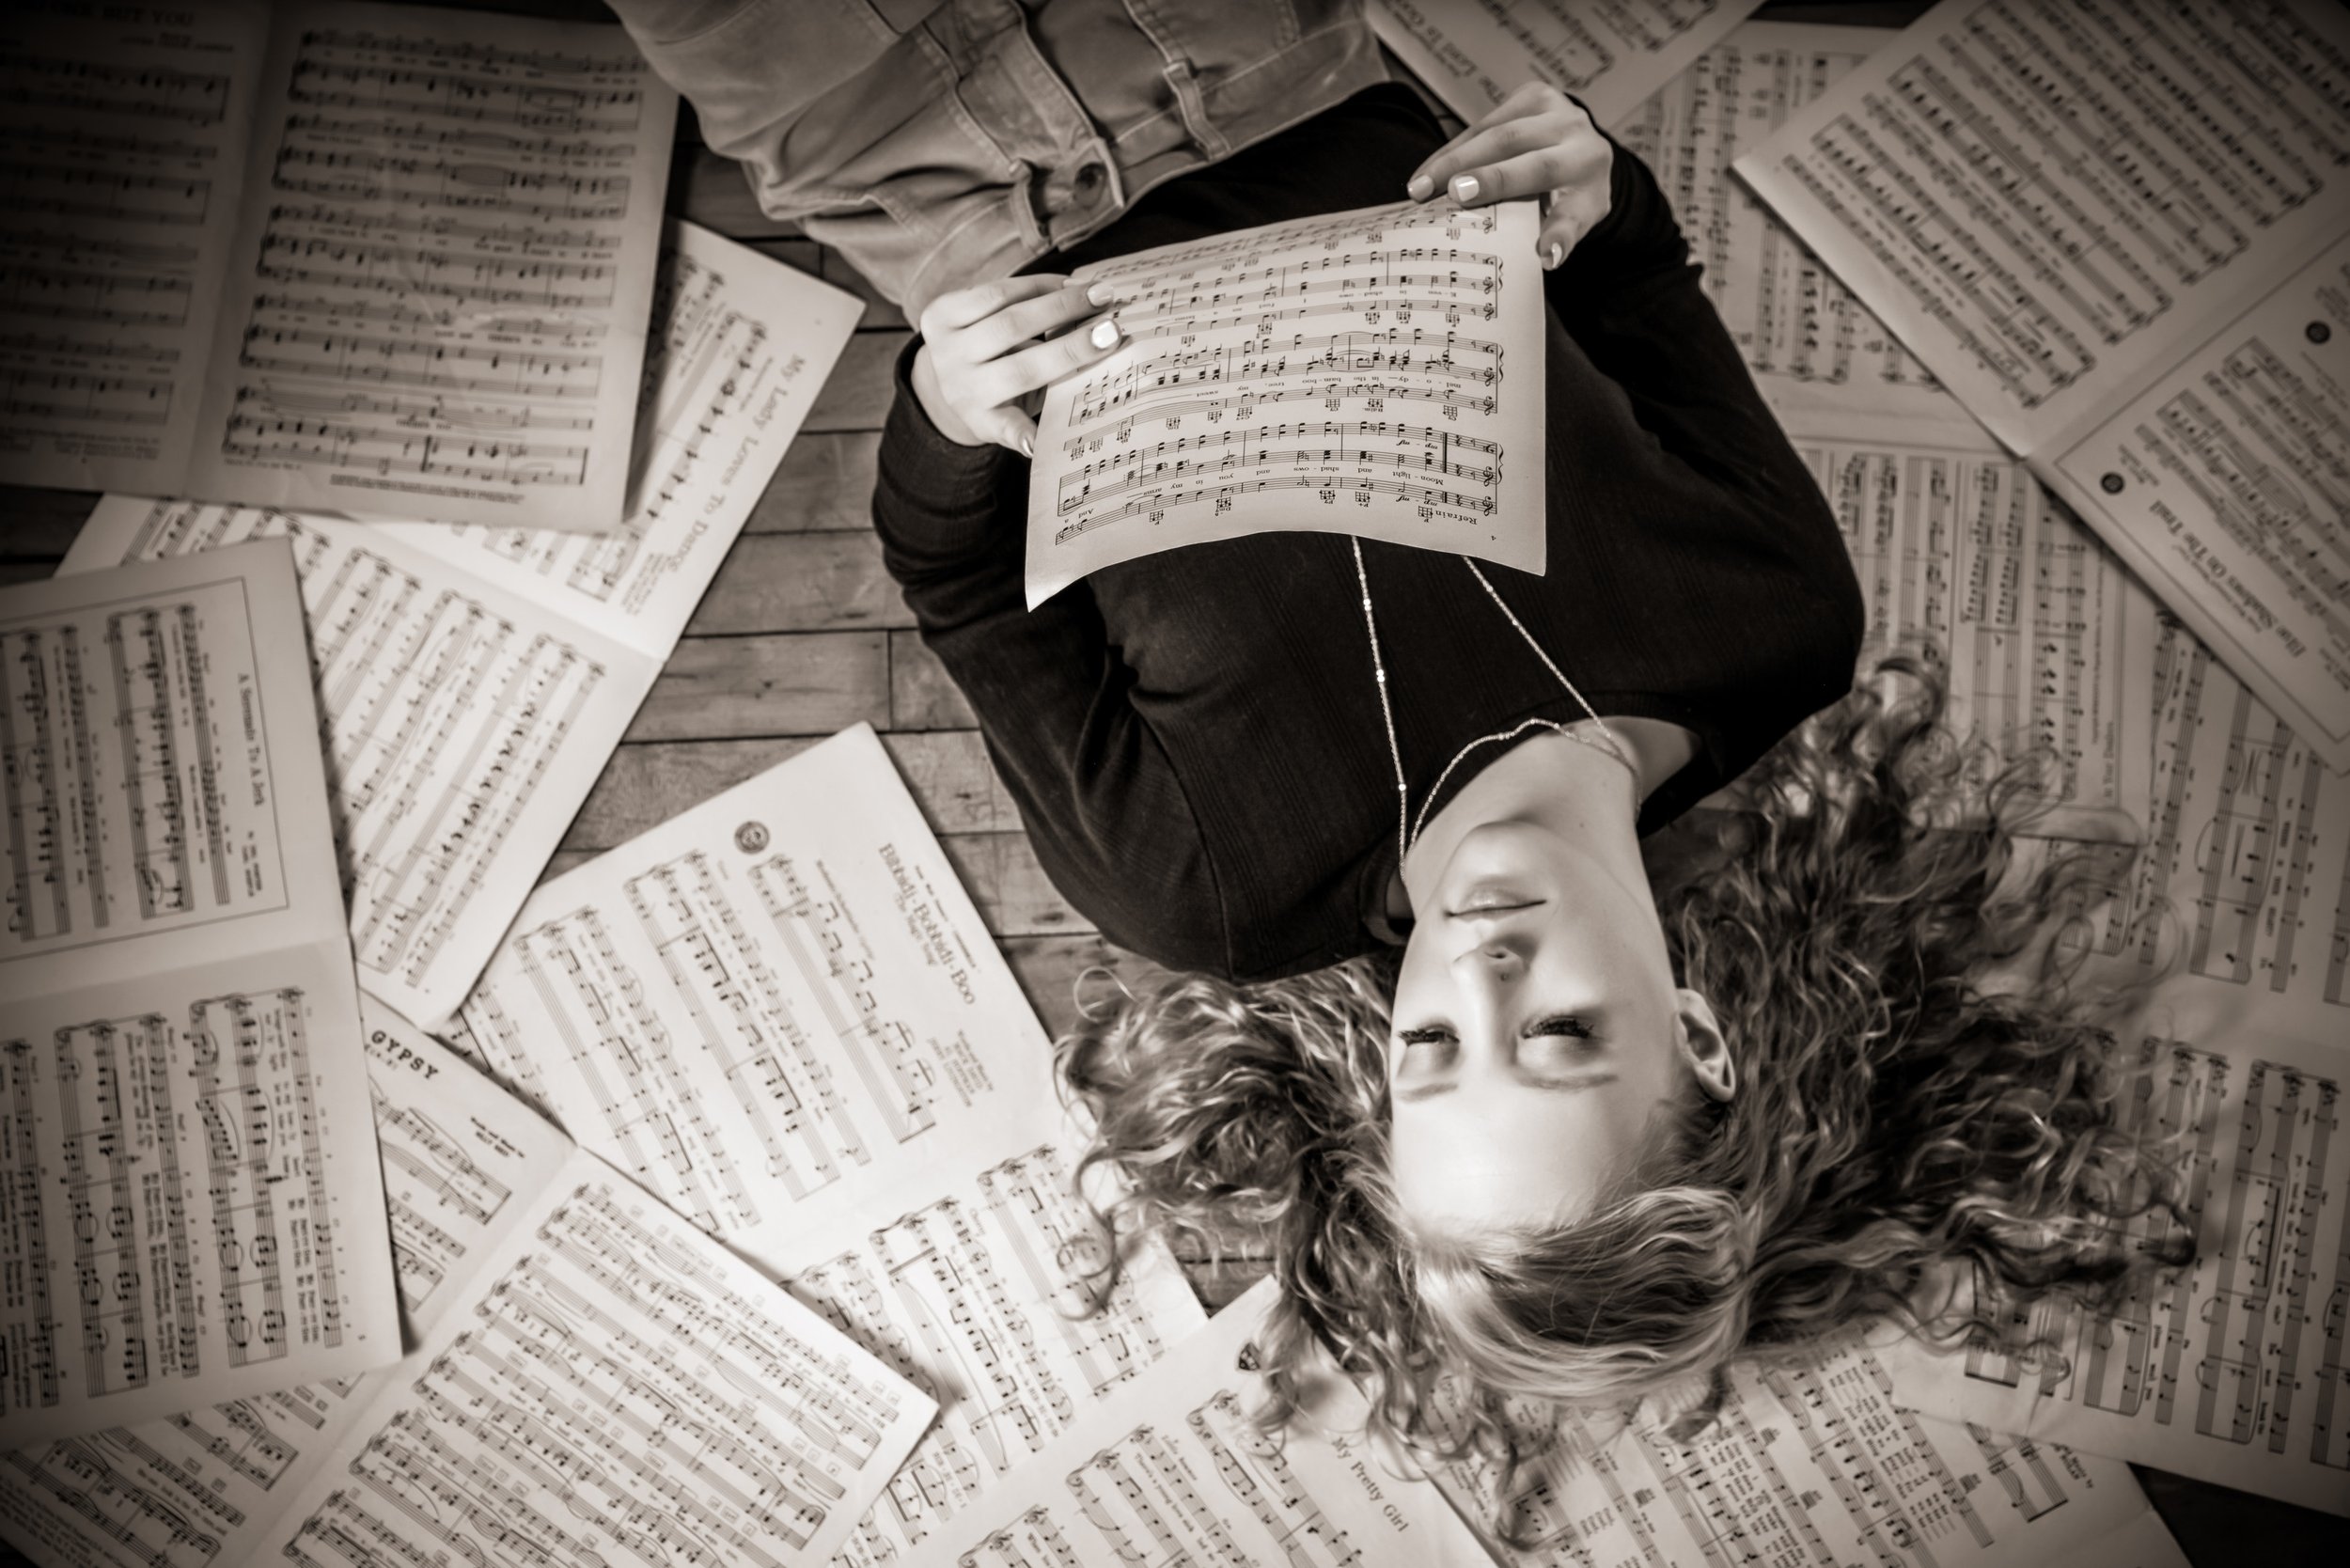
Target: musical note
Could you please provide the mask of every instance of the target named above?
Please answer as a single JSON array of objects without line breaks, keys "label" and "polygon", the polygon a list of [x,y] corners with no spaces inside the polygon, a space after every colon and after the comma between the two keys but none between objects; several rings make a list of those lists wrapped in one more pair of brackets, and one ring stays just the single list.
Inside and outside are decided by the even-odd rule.
[{"label": "musical note", "polygon": [[2023,466],[1981,442],[1946,447],[1923,443],[1832,441],[1797,432],[1794,441],[1837,516],[1867,604],[1868,640],[1860,661],[1864,671],[1887,650],[1922,641],[1941,662],[1950,696],[1950,727],[2005,761],[2034,756],[2049,810],[2032,823],[2035,834],[2128,840],[2154,800],[2149,760],[2154,737],[2140,686],[2154,662],[2155,608],[2117,562]]},{"label": "musical note", "polygon": [[1704,271],[1703,283],[1764,397],[1784,415],[1813,409],[1841,415],[1898,415],[1968,428],[1973,421],[1887,329],[1731,172],[1732,163],[1893,36],[1889,30],[1749,22],[1735,28],[1614,130],[1651,167]]},{"label": "musical note", "polygon": [[1756,8],[1752,0],[1616,0],[1604,6],[1527,0],[1373,0],[1369,16],[1381,39],[1465,121],[1479,120],[1522,84],[1543,81],[1584,102],[1599,124],[1612,129]]},{"label": "musical note", "polygon": [[2350,24],[2335,10],[2266,0],[2217,16],[2143,0],[2054,9],[2018,0],[1966,0],[1941,8],[1794,113],[1776,134],[1737,160],[1737,171],[2005,447],[2026,461],[2149,587],[2336,768],[2350,765],[2350,619],[2341,611],[2350,558],[2339,522],[2350,433],[2350,351],[2340,303],[2350,266],[2350,209],[2339,189],[2350,156],[2350,104],[2338,86],[2350,63]]},{"label": "musical note", "polygon": [[[1540,510],[1529,498],[1540,469],[1506,460],[1511,442],[1537,450],[1539,380],[1510,358],[1541,338],[1540,274],[1518,250],[1529,213],[1520,209],[1457,210],[1446,202],[1302,220],[1122,258],[1080,271],[1112,290],[1130,345],[1103,364],[1047,391],[1030,488],[1030,603],[1098,567],[1155,550],[1275,526],[1352,532],[1534,567],[1543,553]],[[1318,404],[1327,419],[1304,419],[1299,404]]]},{"label": "musical note", "polygon": [[792,1289],[834,1324],[941,1401],[940,1419],[850,1541],[844,1556],[857,1565],[895,1560],[1014,1472],[1095,1404],[1109,1399],[1202,1320],[1187,1287],[1163,1247],[1133,1247],[1116,1286],[1096,1310],[1077,1273],[1099,1264],[1108,1240],[1073,1188],[1070,1157],[1053,1146],[1040,1146],[971,1174],[941,1172],[934,1186],[943,1195],[873,1231],[857,1248],[796,1274]]},{"label": "musical note", "polygon": [[[467,1037],[487,1066],[729,1245],[781,1270],[819,1261],[826,1223],[851,1223],[861,1195],[904,1190],[905,1173],[1020,1133],[1007,1059],[1038,1034],[1026,1008],[885,757],[868,734],[851,733],[746,783],[540,890],[525,908],[462,1011]],[[977,1020],[989,1006],[987,1064],[975,1058]]]},{"label": "musical note", "polygon": [[[745,519],[855,318],[853,300],[753,253],[682,225],[673,239],[657,350],[648,369],[640,497],[622,530],[594,537],[517,529],[367,526],[258,509],[105,500],[79,539],[66,567],[197,554],[255,538],[285,537],[296,544],[353,938],[366,984],[429,1022],[448,1017],[531,886]],[[603,372],[593,359],[475,348],[429,349],[343,322],[287,330],[299,353],[343,354],[370,374],[360,387],[276,394],[277,416],[253,416],[252,448],[301,447],[323,463],[380,472],[494,474],[539,463],[583,468],[593,418],[581,395]],[[32,772],[43,820],[65,808],[55,766]],[[549,395],[516,400],[464,388],[483,379],[544,385]],[[289,320],[312,314],[307,296],[285,295],[278,306]],[[52,756],[49,739],[26,735],[27,763]],[[253,339],[253,353],[291,352],[274,333]],[[10,747],[18,717],[0,710],[0,753]],[[17,902],[49,892],[36,878]]]},{"label": "musical note", "polygon": [[233,201],[266,38],[256,9],[212,9],[167,31],[131,12],[22,19],[0,57],[0,193],[13,218],[0,243],[0,427],[8,436],[0,475],[14,483],[165,488],[184,479],[216,318],[215,290],[236,234]]},{"label": "musical note", "polygon": [[205,563],[156,562],[0,593],[0,880],[8,916],[0,942],[0,1126],[12,1132],[0,1184],[9,1233],[0,1245],[24,1282],[0,1305],[0,1435],[73,1439],[114,1421],[144,1419],[319,1374],[342,1376],[398,1354],[375,1161],[348,1137],[367,1116],[356,1065],[357,1001],[333,866],[290,853],[331,833],[308,679],[258,654],[302,637],[298,587],[284,546],[261,546]]},{"label": "musical note", "polygon": [[131,12],[56,23],[0,64],[0,196],[20,217],[0,251],[0,421],[10,433],[5,476],[19,480],[446,521],[601,533],[624,513],[675,97],[610,27],[484,16],[418,32],[397,17],[362,31],[317,4],[210,15],[196,28],[161,32]]},{"label": "musical note", "polygon": [[390,1201],[431,1224],[395,1230],[404,1300],[421,1344],[405,1370],[197,1409],[144,1426],[31,1448],[0,1466],[0,1536],[119,1568],[209,1568],[219,1563],[285,1560],[353,1568],[432,1547],[504,1567],[618,1560],[784,1564],[838,1545],[929,1418],[929,1401],[772,1285],[624,1183],[394,1014],[370,1011],[366,1052]]},{"label": "musical note", "polygon": [[[626,327],[651,297],[665,140],[676,101],[608,29],[499,19],[424,34],[388,17],[369,31],[338,26],[323,8],[298,23],[281,18],[290,61],[259,107],[261,188],[248,203],[251,274],[240,283],[221,341],[235,348],[196,453],[198,493],[438,521],[599,531],[620,523],[644,340]],[[413,387],[437,396],[393,402],[347,394]]]},{"label": "musical note", "polygon": [[[2022,1326],[2047,1349],[2016,1357],[1981,1348],[1942,1356],[1905,1346],[1885,1353],[1901,1400],[1931,1413],[2097,1445],[2118,1456],[2195,1470],[2265,1495],[2342,1513],[2350,1446],[2342,1417],[2350,1403],[2350,1372],[2341,1305],[2350,1288],[2350,1239],[2334,1212],[2350,1194],[2341,1142],[2341,1093],[2350,1061],[2336,1050],[2295,1043],[2256,1028],[2207,1029],[2190,999],[2198,982],[2170,981],[2158,995],[2182,995],[2178,1013],[2154,1012],[2151,1021],[2187,1022],[2217,1050],[2163,1034],[2144,1036],[2140,1047],[2156,1073],[2151,1090],[2129,1103],[2129,1125],[2173,1138],[2183,1159],[2183,1218],[2199,1238],[2192,1266],[2146,1280],[2125,1299],[2102,1312],[2049,1304]],[[2167,1221],[2151,1215],[2132,1224],[2133,1233],[2154,1238]]]},{"label": "musical note", "polygon": [[[1912,1414],[1897,1403],[1888,1356],[1849,1334],[1769,1367],[1733,1367],[1715,1419],[1693,1440],[1672,1435],[1670,1419],[1685,1400],[1667,1394],[1626,1410],[1570,1409],[1520,1401],[1506,1415],[1528,1463],[1510,1524],[1524,1545],[1506,1560],[1535,1568],[1591,1560],[1700,1561],[1708,1548],[1745,1559],[1825,1567],[1848,1562],[2022,1563],[2087,1553],[2119,1531],[2140,1532],[2168,1550],[2138,1560],[2177,1560],[2176,1553],[2125,1466],[2049,1444],[2022,1443]],[[1471,1452],[1438,1470],[1438,1482],[1460,1508],[1492,1519],[1496,1471],[1490,1459]],[[1458,1419],[1451,1388],[1440,1395],[1440,1421]]]}]

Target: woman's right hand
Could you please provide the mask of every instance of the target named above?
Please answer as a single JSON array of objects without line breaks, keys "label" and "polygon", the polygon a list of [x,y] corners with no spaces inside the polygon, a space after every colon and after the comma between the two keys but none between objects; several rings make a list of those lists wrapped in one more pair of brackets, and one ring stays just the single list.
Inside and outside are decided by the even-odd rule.
[{"label": "woman's right hand", "polygon": [[[1101,312],[1088,288],[1057,274],[1032,274],[1007,278],[941,295],[922,312],[918,325],[924,338],[912,370],[912,385],[926,414],[943,435],[963,446],[998,444],[1032,456],[1036,424],[1019,402],[1029,394],[1100,361],[1125,340],[1112,314]],[[1109,290],[1096,283],[1101,304],[1110,302]]]}]

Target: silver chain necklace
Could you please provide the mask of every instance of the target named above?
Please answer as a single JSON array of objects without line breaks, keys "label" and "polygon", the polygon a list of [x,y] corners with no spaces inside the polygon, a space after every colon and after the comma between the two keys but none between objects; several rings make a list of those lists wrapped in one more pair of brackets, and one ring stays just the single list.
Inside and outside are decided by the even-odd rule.
[{"label": "silver chain necklace", "polygon": [[1488,744],[1511,740],[1536,729],[1545,729],[1613,758],[1634,775],[1637,789],[1638,768],[1625,748],[1506,604],[1473,559],[1460,557],[1510,624],[1584,712],[1604,740],[1596,740],[1565,725],[1540,718],[1529,718],[1509,730],[1480,736],[1465,745],[1446,764],[1416,819],[1408,811],[1408,785],[1402,760],[1368,579],[1358,539],[1350,539],[1379,698],[1398,793],[1398,875],[1409,849],[1424,826],[1426,816],[1452,772],[1472,750]]}]

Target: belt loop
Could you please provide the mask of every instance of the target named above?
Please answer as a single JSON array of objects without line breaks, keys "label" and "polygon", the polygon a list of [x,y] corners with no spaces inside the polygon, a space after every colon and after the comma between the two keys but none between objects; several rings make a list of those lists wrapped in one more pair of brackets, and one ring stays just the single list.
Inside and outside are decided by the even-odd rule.
[{"label": "belt loop", "polygon": [[1169,59],[1162,73],[1174,92],[1180,115],[1194,144],[1210,161],[1222,160],[1232,151],[1231,144],[1210,120],[1188,61],[1179,56]]}]

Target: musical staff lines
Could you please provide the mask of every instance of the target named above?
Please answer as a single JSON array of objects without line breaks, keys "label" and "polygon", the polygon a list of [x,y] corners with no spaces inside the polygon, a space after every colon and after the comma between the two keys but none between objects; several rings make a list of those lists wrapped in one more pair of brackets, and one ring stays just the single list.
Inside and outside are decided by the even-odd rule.
[{"label": "musical staff lines", "polygon": [[276,1486],[297,1456],[297,1450],[276,1433],[258,1403],[248,1401],[204,1408],[169,1418],[167,1425],[206,1456],[223,1465],[244,1481],[265,1492]]},{"label": "musical staff lines", "polygon": [[8,1407],[54,1407],[58,1402],[57,1318],[53,1312],[50,1262],[42,1193],[43,1174],[36,1121],[46,1095],[40,1084],[39,1058],[32,1042],[10,1040],[0,1043],[0,1080],[7,1096],[0,1149],[9,1161],[0,1193],[0,1257],[10,1278],[23,1281],[8,1304],[18,1309],[4,1325],[7,1356],[5,1375]]},{"label": "musical staff lines", "polygon": [[[91,1524],[125,1560],[148,1568],[206,1568],[216,1560],[223,1542],[196,1504],[167,1484],[150,1487],[124,1482],[102,1451],[102,1438],[65,1440],[38,1452],[13,1451],[1,1463],[24,1480],[0,1493],[0,1517],[17,1525],[33,1540],[62,1545],[70,1541],[55,1518],[33,1511],[48,1499]],[[0,1470],[0,1482],[14,1480]]]},{"label": "musical staff lines", "polygon": [[300,992],[260,996],[234,994],[197,1002],[188,1030],[196,1112],[205,1137],[214,1253],[219,1264],[221,1310],[232,1366],[283,1358],[295,1343],[335,1345],[342,1342],[341,1304],[333,1248],[324,1231],[329,1212],[307,1037],[308,1019]]},{"label": "musical staff lines", "polygon": [[1374,0],[1369,14],[1383,41],[1464,120],[1477,121],[1519,86],[1543,81],[1584,102],[1599,123],[1612,129],[1755,8],[1753,0],[1613,0],[1604,5],[1563,4],[1554,0]]},{"label": "musical staff lines", "polygon": [[[1098,368],[1048,392],[1030,495],[1030,596],[1131,555],[1274,525],[1352,532],[1506,558],[1541,548],[1531,518],[1503,546],[1504,496],[1515,493],[1505,450],[1525,418],[1509,413],[1507,344],[1539,338],[1539,274],[1517,263],[1501,229],[1528,216],[1437,205],[1300,221],[1103,264],[1087,274],[1115,290],[1129,346]],[[1320,403],[1324,420],[1288,418],[1287,404]],[[1502,287],[1514,267],[1523,280],[1514,293]]]},{"label": "musical staff lines", "polygon": [[145,931],[195,925],[283,907],[286,890],[265,759],[241,744],[254,735],[249,684],[257,654],[233,641],[243,622],[243,588],[227,581],[88,614],[20,618],[0,627],[0,802],[6,806],[8,927],[0,947],[15,957],[84,947]]},{"label": "musical staff lines", "polygon": [[1891,405],[1924,417],[1966,421],[1965,414],[1890,333],[1731,172],[1731,164],[1864,58],[1886,32],[1750,23],[1735,29],[1617,130],[1626,145],[1651,165],[1704,269],[1703,282],[1761,389],[1777,406],[1882,411]]},{"label": "musical staff lines", "polygon": [[1872,299],[2008,446],[2026,454],[2058,423],[2157,353],[2183,311],[2219,302],[2224,278],[2242,272],[2273,234],[2311,227],[2350,149],[2350,52],[2279,3],[2246,6],[2220,17],[2141,0],[2101,0],[2056,12],[2017,0],[1984,0],[1946,13],[1746,162],[1747,174],[1840,272],[1859,256]]},{"label": "musical staff lines", "polygon": [[634,1172],[697,1222],[713,1231],[754,1223],[759,1217],[736,1163],[719,1142],[702,1107],[700,1091],[639,970],[619,954],[603,914],[583,907],[518,933],[510,942],[521,976],[556,1028],[572,1069],[598,1105],[601,1124]]},{"label": "musical staff lines", "polygon": [[357,526],[268,510],[161,503],[108,523],[111,548],[143,559],[198,554],[252,539],[285,537],[296,548],[356,962],[374,984],[456,992],[448,965],[477,961],[461,945],[466,920],[478,919],[516,834],[572,753],[627,719],[610,708],[616,689],[649,683],[651,672],[550,617],[535,620],[442,568]]},{"label": "musical staff lines", "polygon": [[[2323,1051],[2258,1049],[2225,1057],[2158,1035],[2142,1043],[2158,1079],[2127,1108],[2137,1129],[2175,1138],[2184,1159],[2182,1217],[2199,1238],[2192,1266],[2144,1283],[2107,1313],[2044,1305],[2023,1325],[2053,1349],[2015,1357],[1978,1348],[1965,1356],[1963,1377],[1936,1376],[1937,1368],[1899,1368],[1904,1402],[2034,1418],[2042,1428],[2091,1435],[2129,1454],[2217,1468],[2238,1485],[2316,1503],[2333,1495],[2350,1457],[2335,1417],[2344,1379],[2339,1306],[2350,1285],[2350,1232],[2334,1214],[2345,1192],[2339,1056]],[[2131,1228],[2153,1235],[2164,1222],[2152,1217]]]},{"label": "musical staff lines", "polygon": [[2150,663],[2154,611],[2109,555],[2023,466],[1997,452],[1902,445],[1833,443],[1799,435],[1794,442],[1834,510],[1869,607],[1864,668],[1883,651],[1921,635],[1948,666],[1954,728],[2011,760],[2037,754],[2050,800],[2070,807],[2041,821],[2038,830],[2060,835],[2112,826],[2117,811],[2141,818],[2151,800],[2149,721],[2133,704],[2131,675]]},{"label": "musical staff lines", "polygon": [[[666,658],[853,329],[859,306],[851,296],[689,224],[670,224],[652,298],[652,330],[638,400],[625,515],[608,531],[589,534],[480,524],[460,525],[387,525],[399,538],[470,575],[560,611],[569,619],[656,660]],[[553,326],[578,321],[576,313],[548,313]],[[554,416],[534,412],[532,430]]]},{"label": "musical staff lines", "polygon": [[1345,1568],[1362,1560],[1362,1553],[1350,1542],[1344,1530],[1330,1520],[1287,1462],[1279,1440],[1261,1432],[1243,1408],[1238,1396],[1227,1388],[1183,1418],[1197,1441],[1211,1454],[1219,1481],[1278,1544],[1292,1568]]},{"label": "musical staff lines", "polygon": [[[310,25],[297,30],[283,93],[269,103],[248,241],[254,283],[240,312],[232,391],[215,401],[217,443],[200,455],[205,463],[245,481],[240,494],[282,504],[327,504],[461,522],[567,525],[619,522],[620,500],[598,501],[597,479],[618,483],[628,466],[617,438],[633,421],[642,338],[625,325],[650,291],[663,170],[654,155],[675,108],[639,58],[584,28],[547,28],[544,50],[515,46],[526,30],[496,22],[427,38],[388,13],[377,31]],[[380,388],[415,388],[429,400],[375,398]]]},{"label": "musical staff lines", "polygon": [[[2123,1464],[2076,1453],[2056,1443],[2005,1440],[1956,1423],[1924,1419],[1897,1403],[1895,1369],[1882,1354],[1845,1335],[1792,1362],[1732,1371],[1716,1419],[1693,1441],[1662,1430],[1668,1411],[1578,1411],[1525,1403],[1510,1414],[1531,1471],[1512,1522],[1525,1544],[1516,1558],[1528,1568],[1559,1568],[1596,1561],[1651,1564],[1764,1560],[1819,1566],[1867,1561],[1891,1568],[1955,1568],[1958,1564],[2035,1560],[2042,1552],[2081,1551],[2148,1508]],[[1440,1470],[1438,1482],[1463,1509],[1490,1507],[1496,1471],[1490,1461],[1469,1454]]]},{"label": "musical staff lines", "polygon": [[[74,1218],[74,1265],[84,1308],[83,1367],[86,1387],[100,1395],[145,1386],[154,1377],[193,1376],[200,1370],[196,1294],[190,1254],[191,1215],[180,1170],[171,1082],[174,1034],[166,1019],[149,1017],[99,1022],[55,1033],[56,1111],[66,1201]],[[148,1194],[141,1167],[155,1165],[157,1187]],[[151,1340],[146,1314],[150,1296],[159,1310]]]},{"label": "musical staff lines", "polygon": [[2332,644],[2350,648],[2350,427],[2330,415],[2322,397],[2298,371],[2255,337],[2228,353],[2220,365],[2201,377],[2200,386],[2172,393],[2135,432],[2151,460],[2194,495],[2243,553],[2271,569],[2302,617]]},{"label": "musical staff lines", "polygon": [[225,117],[231,93],[227,74],[134,65],[107,64],[70,56],[26,55],[13,61],[6,86],[0,87],[0,106],[53,111],[112,112],[135,103],[145,118],[197,125],[217,123]]},{"label": "musical staff lines", "polygon": [[2187,1007],[2232,1009],[2253,1001],[2290,1033],[2328,1040],[2339,1032],[2345,933],[2350,931],[2350,786],[2177,623],[2165,618],[2154,648],[2153,797],[2142,849],[2120,888],[2124,897],[2103,927],[2097,946],[2140,981],[2164,977]]},{"label": "musical staff lines", "polygon": [[0,31],[0,198],[13,217],[0,243],[0,473],[14,482],[158,487],[182,478],[200,402],[222,269],[232,242],[252,91],[264,46],[257,11],[218,8],[166,30],[138,12],[12,17]]},{"label": "musical staff lines", "polygon": [[812,1546],[845,1500],[870,1497],[920,1422],[903,1387],[810,1340],[805,1325],[744,1292],[691,1234],[603,1177],[567,1179],[527,1247],[483,1294],[484,1309],[437,1350],[423,1373],[369,1418],[363,1446],[287,1544],[290,1560],[319,1568],[364,1568],[423,1547],[497,1565],[587,1560],[624,1552],[650,1560],[702,1560],[781,1568]]},{"label": "musical staff lines", "polygon": [[750,874],[771,923],[833,1036],[840,1061],[890,1141],[906,1144],[936,1125],[937,1074],[903,1019],[884,1012],[873,953],[861,934],[828,868],[819,859],[804,870],[789,855],[778,854],[751,866]]}]

